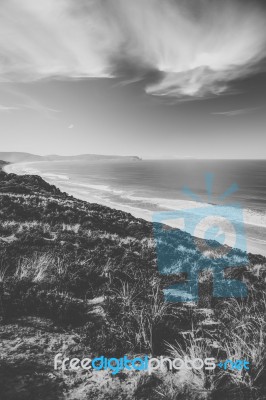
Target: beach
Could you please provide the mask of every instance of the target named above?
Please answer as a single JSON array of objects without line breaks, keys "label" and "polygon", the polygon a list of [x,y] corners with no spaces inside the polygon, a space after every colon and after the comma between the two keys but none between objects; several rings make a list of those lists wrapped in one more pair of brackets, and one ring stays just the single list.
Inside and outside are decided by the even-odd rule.
[{"label": "beach", "polygon": [[[233,219],[235,203],[241,210],[241,216],[238,221],[234,221],[236,228],[244,224],[244,228],[241,232],[242,240],[237,242],[237,247],[254,254],[266,255],[266,213],[264,200],[266,193],[266,189],[264,185],[266,173],[266,162],[257,162],[246,161],[231,162],[230,170],[227,163],[220,161],[210,162],[187,160],[159,161],[155,160],[143,161],[111,161],[77,162],[65,161],[16,163],[5,166],[4,170],[8,173],[39,175],[46,181],[73,196],[91,203],[96,203],[130,213],[134,216],[149,221],[155,221],[162,218],[160,213],[165,212],[165,218],[162,222],[172,227],[181,228],[198,237],[204,237],[207,225],[203,223],[194,231],[195,222],[206,217],[206,208],[212,213],[211,207],[226,207],[227,219]],[[236,233],[230,224],[223,224],[225,234],[222,239],[224,243],[234,247]],[[213,176],[217,179],[212,188],[213,192],[206,195],[204,176],[208,170],[214,170]],[[238,183],[239,189],[236,193],[232,193],[225,201],[217,201],[230,185],[232,179]],[[185,226],[180,226],[180,221],[176,219],[176,215],[181,212],[190,222],[190,230]],[[220,236],[216,235],[214,239],[220,242]]]}]

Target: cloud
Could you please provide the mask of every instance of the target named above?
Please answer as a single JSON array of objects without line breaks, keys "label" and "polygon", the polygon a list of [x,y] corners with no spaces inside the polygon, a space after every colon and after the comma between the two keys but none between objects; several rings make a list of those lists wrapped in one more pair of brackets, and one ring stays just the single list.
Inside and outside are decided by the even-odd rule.
[{"label": "cloud", "polygon": [[[62,111],[47,106],[41,101],[34,96],[24,92],[23,87],[17,87],[13,84],[5,84],[1,87],[0,98],[0,111],[27,110],[35,112],[40,114],[49,119],[54,119],[57,113],[59,113]],[[6,101],[10,104],[10,103],[13,105],[1,105],[1,103]]]},{"label": "cloud", "polygon": [[251,113],[259,109],[261,109],[261,107],[255,107],[253,108],[248,108],[235,110],[222,112],[215,112],[211,114],[214,115],[219,115],[228,117],[232,117],[241,115],[245,115],[249,113]]},{"label": "cloud", "polygon": [[20,109],[18,107],[6,106],[0,105],[0,113],[1,111],[3,112],[7,112],[15,110],[16,110]]},{"label": "cloud", "polygon": [[25,82],[56,77],[64,79],[87,78],[118,78],[122,81],[127,82],[142,80],[147,93],[151,95],[173,97],[185,99],[219,95],[230,89],[230,81],[246,77],[261,70],[260,63],[266,56],[265,8],[259,1],[221,0],[75,0],[2,0],[0,11],[0,82]]}]

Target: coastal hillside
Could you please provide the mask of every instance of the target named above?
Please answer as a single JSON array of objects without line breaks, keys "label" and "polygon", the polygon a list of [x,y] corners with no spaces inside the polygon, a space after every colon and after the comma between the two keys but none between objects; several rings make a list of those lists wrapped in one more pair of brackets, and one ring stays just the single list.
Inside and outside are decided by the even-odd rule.
[{"label": "coastal hillside", "polygon": [[0,160],[0,171],[4,166],[8,165],[8,162]]},{"label": "coastal hillside", "polygon": [[[0,350],[1,354],[0,367],[0,399],[101,399],[178,399],[185,395],[192,399],[259,399],[265,388],[265,359],[264,355],[266,298],[265,293],[266,259],[258,255],[248,255],[249,263],[244,268],[229,270],[228,275],[243,280],[249,288],[249,297],[244,299],[213,299],[212,294],[212,279],[208,270],[199,274],[199,301],[191,303],[165,302],[163,289],[185,281],[184,266],[209,265],[207,256],[191,250],[192,236],[178,230],[172,231],[117,210],[75,199],[37,176],[18,176],[0,171]],[[244,375],[237,372],[219,371],[213,375],[204,375],[195,370],[189,372],[189,378],[177,373],[161,372],[148,375],[143,372],[121,373],[113,376],[108,372],[93,372],[91,376],[81,371],[53,371],[53,358],[59,352],[73,357],[96,356],[123,357],[143,354],[156,355],[195,356],[205,358],[212,354],[222,359],[235,357],[252,358],[252,369]],[[172,273],[159,273],[157,262],[157,243],[167,256],[167,263],[174,266]],[[235,249],[231,256],[240,263],[246,255]],[[116,380],[120,381],[119,392],[115,384]]]}]

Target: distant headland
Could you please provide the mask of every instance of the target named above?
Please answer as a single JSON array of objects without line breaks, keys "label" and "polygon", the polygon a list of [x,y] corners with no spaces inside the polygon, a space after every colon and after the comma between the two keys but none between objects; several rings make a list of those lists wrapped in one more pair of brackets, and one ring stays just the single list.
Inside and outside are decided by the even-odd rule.
[{"label": "distant headland", "polygon": [[73,160],[80,161],[95,161],[100,160],[98,161],[109,160],[126,160],[139,161],[142,159],[137,156],[129,156],[107,155],[88,154],[72,155],[68,156],[58,155],[50,155],[42,156],[24,152],[0,152],[0,160],[2,160],[11,163],[29,162],[46,161],[57,161],[70,160],[75,161]]}]

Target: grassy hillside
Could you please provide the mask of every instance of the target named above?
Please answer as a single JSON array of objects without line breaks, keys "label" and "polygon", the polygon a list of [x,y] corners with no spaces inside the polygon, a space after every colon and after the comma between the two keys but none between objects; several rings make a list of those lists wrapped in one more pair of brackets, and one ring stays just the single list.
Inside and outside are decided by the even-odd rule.
[{"label": "grassy hillside", "polygon": [[[0,172],[0,309],[2,320],[0,331],[1,345],[0,378],[4,378],[6,383],[1,388],[3,399],[85,399],[89,398],[110,399],[259,399],[265,388],[265,359],[264,352],[266,299],[265,295],[266,263],[263,257],[249,255],[250,264],[240,273],[236,268],[232,273],[245,280],[249,288],[249,298],[240,300],[215,300],[211,298],[211,280],[205,272],[200,275],[201,304],[165,303],[162,288],[185,280],[184,274],[160,275],[158,270],[153,225],[147,222],[120,211],[78,200],[50,185],[37,176],[20,176]],[[204,358],[215,354],[221,358],[240,357],[252,358],[252,369],[246,374],[222,372],[208,376],[202,376],[196,371],[192,371],[186,379],[178,374],[160,373],[149,376],[142,373],[121,374],[117,376],[95,374],[95,382],[88,386],[88,376],[78,372],[65,373],[53,371],[53,356],[62,349],[64,353],[79,357],[103,355],[118,357],[125,355],[148,354],[159,355],[176,354],[187,355],[196,354]],[[177,230],[174,236],[165,234],[160,238],[169,261],[178,262],[181,271],[184,264],[195,265],[206,265],[207,256],[190,251],[193,238],[188,234]],[[242,252],[236,251],[231,256],[241,260]],[[204,304],[212,309],[206,310]]]},{"label": "grassy hillside", "polygon": [[6,164],[7,166],[8,162],[0,160],[0,171]]}]

